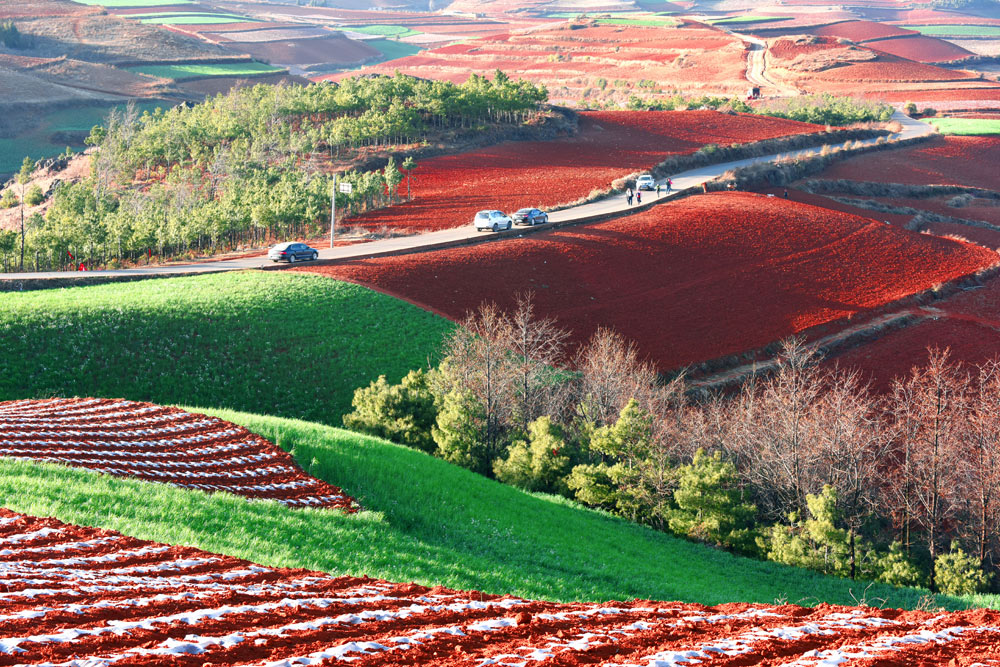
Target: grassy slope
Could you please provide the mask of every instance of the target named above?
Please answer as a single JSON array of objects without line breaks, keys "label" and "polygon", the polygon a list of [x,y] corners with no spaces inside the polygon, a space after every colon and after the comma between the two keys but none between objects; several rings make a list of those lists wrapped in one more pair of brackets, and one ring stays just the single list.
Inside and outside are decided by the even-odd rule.
[{"label": "grassy slope", "polygon": [[241,272],[0,295],[0,400],[57,396],[97,396],[234,408],[337,424],[349,408],[354,389],[383,374],[395,381],[433,356],[451,323],[404,302],[355,285],[316,276],[278,272]]},{"label": "grassy slope", "polygon": [[963,136],[976,135],[1000,135],[1000,120],[995,119],[959,118],[932,118],[927,121],[931,123],[944,135],[959,135]]},{"label": "grassy slope", "polygon": [[[223,494],[214,495],[104,476],[86,471],[0,459],[0,504],[19,511],[118,530],[142,538],[191,545],[276,566],[308,567],[338,574],[366,574],[387,579],[560,600],[656,599],[692,601],[710,604],[740,600],[771,603],[778,599],[811,604],[821,601],[850,604],[863,595],[864,585],[766,562],[737,558],[727,553],[693,544],[551,497],[532,496],[468,472],[417,451],[321,425],[213,409],[212,414],[240,423],[292,450],[297,459],[314,474],[341,485],[371,510],[352,517],[320,510],[292,510],[274,503],[249,502]],[[867,599],[884,598],[890,606],[915,606],[924,591],[875,586],[867,591]],[[969,601],[938,599],[949,606],[962,606]],[[994,597],[980,597],[978,604],[998,604]]]}]

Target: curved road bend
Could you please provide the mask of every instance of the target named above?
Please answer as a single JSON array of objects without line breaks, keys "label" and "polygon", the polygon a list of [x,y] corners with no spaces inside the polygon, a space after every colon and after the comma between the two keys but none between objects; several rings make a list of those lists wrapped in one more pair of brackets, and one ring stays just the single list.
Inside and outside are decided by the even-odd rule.
[{"label": "curved road bend", "polygon": [[[548,224],[527,228],[518,227],[498,234],[477,232],[471,225],[415,235],[385,239],[319,251],[319,260],[346,260],[393,254],[431,250],[438,246],[483,241],[500,236],[516,237],[528,230],[540,230],[610,214],[619,214],[630,209],[622,195],[614,195],[600,200],[550,213]],[[249,258],[112,270],[79,272],[0,273],[0,280],[17,280],[76,277],[121,276],[161,276],[262,268],[274,266],[264,257]],[[687,189],[700,187],[704,183],[720,176],[730,170],[764,162],[797,157],[816,151],[820,147],[812,147],[789,152],[722,163],[685,171],[672,175],[674,193],[661,195],[661,200],[668,199]],[[901,132],[889,136],[891,141],[915,138],[937,132],[932,126],[916,121],[897,111],[892,118],[903,126]],[[860,142],[867,145],[874,144],[876,140],[871,139]]]}]

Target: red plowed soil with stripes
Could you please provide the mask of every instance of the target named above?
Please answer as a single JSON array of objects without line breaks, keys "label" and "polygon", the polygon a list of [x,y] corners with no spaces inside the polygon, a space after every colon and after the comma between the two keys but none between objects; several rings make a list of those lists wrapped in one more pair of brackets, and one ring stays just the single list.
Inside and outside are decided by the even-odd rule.
[{"label": "red plowed soil with stripes", "polygon": [[848,39],[857,42],[875,39],[919,34],[917,32],[878,22],[858,20],[859,21],[846,21],[819,27],[808,31],[816,35]]},{"label": "red plowed soil with stripes", "polygon": [[925,36],[907,36],[880,40],[865,45],[874,49],[904,58],[924,63],[945,62],[960,60],[974,56],[972,52],[944,40]]},{"label": "red plowed soil with stripes", "polygon": [[191,413],[175,408],[122,400],[98,399],[51,399],[0,402],[0,456],[59,463],[91,469],[117,476],[130,477],[212,492],[223,491],[250,498],[276,500],[291,506],[328,507],[355,511],[356,503],[338,488],[306,475],[288,454],[263,438],[239,426],[214,417]]},{"label": "red plowed soil with stripes", "polygon": [[1000,611],[977,610],[943,614],[870,608],[773,606],[730,604],[714,607],[666,602],[555,603],[352,577],[335,578],[317,572],[271,568],[187,547],[174,547],[0,509],[0,665],[59,665],[63,667],[106,667],[112,665],[168,665],[172,667],[336,665],[613,665],[624,667],[774,664],[843,665],[987,664],[1000,657]]},{"label": "red plowed soil with stripes", "polygon": [[[526,206],[545,207],[572,202],[589,194],[591,190],[609,188],[613,180],[650,167],[672,155],[689,154],[709,143],[725,145],[824,131],[823,126],[749,114],[733,115],[707,111],[650,112],[640,111],[582,112],[578,136],[551,141],[511,142],[457,155],[437,157],[421,161],[414,173],[414,200],[347,219],[344,224],[371,229],[383,227],[418,230],[433,230],[468,225],[478,210],[501,209],[510,212]],[[405,180],[398,191],[406,193]]]},{"label": "red plowed soil with stripes", "polygon": [[1000,162],[1000,137],[950,136],[934,138],[911,146],[883,152],[871,152],[837,162],[813,178],[898,183],[917,185],[951,184],[1000,190],[1000,171],[996,167]]},{"label": "red plowed soil with stripes", "polygon": [[573,334],[575,342],[584,342],[599,326],[612,327],[630,339],[663,370],[755,349],[803,330],[882,305],[995,263],[997,254],[980,247],[911,232],[875,220],[772,197],[745,193],[721,193],[687,198],[618,220],[533,234],[527,237],[406,256],[367,259],[333,266],[299,269],[366,284],[435,309],[456,320],[485,301],[496,301],[503,309],[513,309],[517,293],[532,291],[538,314],[553,317]]}]

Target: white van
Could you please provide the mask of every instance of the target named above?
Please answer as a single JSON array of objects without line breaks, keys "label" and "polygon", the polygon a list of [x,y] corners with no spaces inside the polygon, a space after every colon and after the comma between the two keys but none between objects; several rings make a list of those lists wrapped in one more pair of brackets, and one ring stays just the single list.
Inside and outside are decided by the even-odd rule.
[{"label": "white van", "polygon": [[512,219],[499,210],[484,210],[477,213],[474,219],[473,223],[477,231],[486,230],[491,230],[495,232],[501,229],[511,229],[512,225]]}]

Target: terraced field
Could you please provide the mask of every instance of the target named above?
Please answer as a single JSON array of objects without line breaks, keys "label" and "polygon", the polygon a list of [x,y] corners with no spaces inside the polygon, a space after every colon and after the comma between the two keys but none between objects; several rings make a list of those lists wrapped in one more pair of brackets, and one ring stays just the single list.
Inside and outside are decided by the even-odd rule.
[{"label": "terraced field", "polygon": [[304,474],[289,455],[265,440],[243,428],[216,418],[150,404],[108,399],[51,399],[0,402],[0,456],[59,463],[91,469],[113,475],[131,477],[213,492],[222,491],[249,498],[275,500],[291,506],[338,508],[355,511],[356,503],[339,489]]},{"label": "terraced field", "polygon": [[777,661],[800,665],[829,665],[889,659],[905,663],[998,659],[999,612],[976,611],[946,614],[866,608],[773,606],[734,604],[717,607],[646,601],[564,604],[359,578],[335,578],[304,570],[280,570],[187,547],[174,547],[0,509],[0,574],[4,582],[4,614],[0,616],[0,662],[24,665],[57,664],[72,667],[99,665],[268,665],[272,667],[317,664],[382,665],[386,664],[457,665],[595,664],[631,667],[688,663],[741,664]]}]

